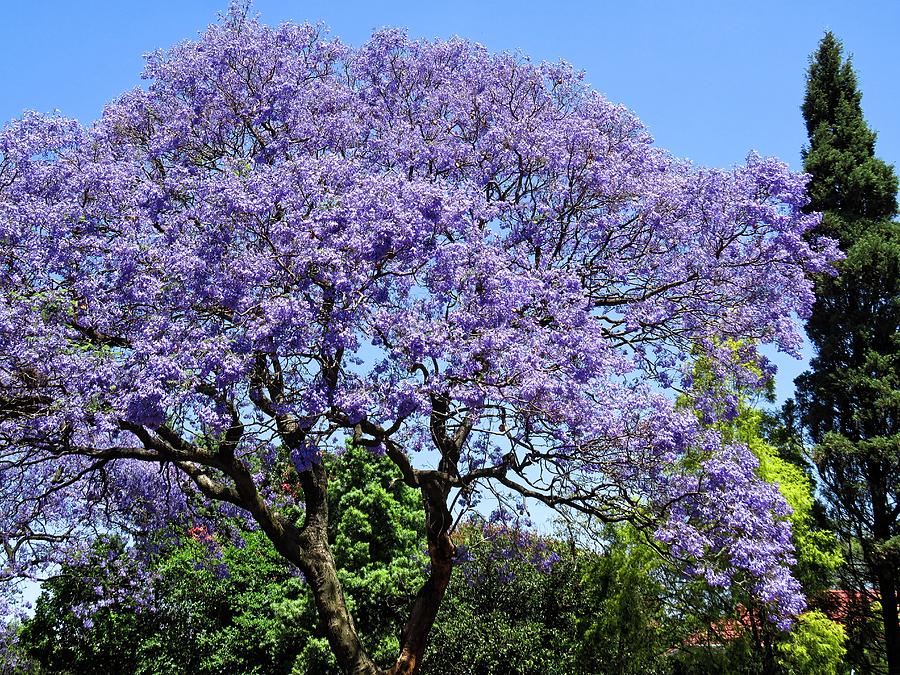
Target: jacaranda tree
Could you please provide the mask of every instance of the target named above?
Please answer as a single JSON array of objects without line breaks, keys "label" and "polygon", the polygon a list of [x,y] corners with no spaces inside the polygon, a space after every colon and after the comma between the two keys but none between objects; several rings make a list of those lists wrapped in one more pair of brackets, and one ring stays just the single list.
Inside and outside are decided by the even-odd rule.
[{"label": "jacaranda tree", "polygon": [[[422,498],[430,564],[387,672],[415,672],[454,565],[453,523],[480,499],[496,498],[498,528],[527,499],[649,529],[661,547],[715,584],[744,583],[782,624],[803,605],[790,573],[790,532],[783,498],[754,474],[755,458],[745,446],[726,443],[690,409],[675,409],[673,392],[684,391],[709,418],[724,406],[691,383],[689,359],[701,353],[722,376],[756,379],[754,343],[773,343],[792,353],[800,342],[791,314],[807,312],[813,298],[807,274],[825,271],[837,253],[831,241],[808,243],[819,216],[803,214],[805,178],[755,154],[733,171],[699,169],[658,149],[634,115],[597,94],[566,64],[534,65],[522,56],[490,53],[464,39],[422,43],[387,29],[356,50],[305,24],[267,28],[238,5],[199,39],[149,56],[144,74],[149,86],[123,94],[89,129],[64,118],[27,114],[0,134],[0,396],[2,448],[0,520],[8,576],[21,576],[76,555],[96,531],[125,531],[133,542],[203,499],[258,526],[307,580],[337,662],[348,673],[379,672],[357,636],[328,543],[328,477],[320,457],[348,440],[388,456]],[[741,355],[722,345],[732,339],[748,345]]]}]

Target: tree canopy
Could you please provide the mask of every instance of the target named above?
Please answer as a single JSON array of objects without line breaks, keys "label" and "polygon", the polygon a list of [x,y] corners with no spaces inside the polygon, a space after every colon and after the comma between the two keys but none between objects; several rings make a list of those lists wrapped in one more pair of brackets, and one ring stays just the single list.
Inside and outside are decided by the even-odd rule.
[{"label": "tree canopy", "polygon": [[[785,499],[754,473],[757,461],[746,445],[724,442],[708,422],[737,408],[692,381],[692,358],[701,353],[715,375],[753,382],[771,370],[754,351],[761,342],[795,353],[800,339],[792,315],[807,313],[813,299],[809,274],[826,272],[837,255],[834,242],[809,235],[820,218],[804,212],[806,178],[757,155],[733,170],[699,169],[656,148],[635,115],[597,95],[567,64],[533,64],[519,55],[493,54],[468,41],[416,42],[397,30],[381,31],[356,50],[308,25],[264,26],[239,4],[198,39],[148,56],[145,88],[123,94],[90,128],[60,117],[27,114],[0,133],[0,516],[7,577],[31,575],[83,552],[97,530],[142,534],[214,504],[261,530],[309,583],[330,647],[345,672],[376,673],[378,666],[360,641],[329,542],[329,478],[322,457],[347,441],[386,455],[421,497],[430,567],[399,640],[391,672],[416,672],[455,562],[454,525],[464,511],[493,498],[498,528],[530,499],[613,522],[628,519],[711,583],[726,586],[739,576],[782,625],[803,607],[798,585],[790,574],[791,546]],[[702,414],[674,406],[675,394],[688,397]],[[734,339],[746,345],[737,356],[726,344]]]}]

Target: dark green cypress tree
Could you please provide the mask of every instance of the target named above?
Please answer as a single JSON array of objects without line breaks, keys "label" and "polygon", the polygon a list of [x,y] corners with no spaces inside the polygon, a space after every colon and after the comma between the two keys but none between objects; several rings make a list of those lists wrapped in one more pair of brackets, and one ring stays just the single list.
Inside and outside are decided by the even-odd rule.
[{"label": "dark green cypress tree", "polygon": [[[810,142],[804,153],[805,170],[811,174],[809,209],[824,212],[824,232],[838,239],[847,257],[838,267],[839,276],[817,279],[817,299],[806,330],[817,352],[810,369],[796,380],[801,422],[815,445],[813,453],[832,521],[859,562],[851,571],[862,572],[862,590],[876,590],[881,604],[888,673],[900,675],[900,625],[898,621],[898,592],[900,588],[900,345],[900,224],[890,220],[897,212],[897,178],[892,167],[874,156],[875,136],[863,118],[856,78],[849,59],[843,60],[841,43],[828,32],[811,58],[803,110]],[[869,672],[876,664],[858,664]]]},{"label": "dark green cypress tree", "polygon": [[[825,212],[832,224],[836,218],[852,221],[861,219],[882,220],[893,216],[897,209],[896,195],[898,184],[893,168],[874,155],[876,135],[868,126],[862,114],[861,97],[850,59],[843,60],[841,43],[828,31],[812,58],[808,73],[806,94],[802,108],[810,143],[803,155],[805,169],[812,177],[808,189],[811,200],[808,210]],[[842,227],[829,228],[829,233],[844,241]]]}]

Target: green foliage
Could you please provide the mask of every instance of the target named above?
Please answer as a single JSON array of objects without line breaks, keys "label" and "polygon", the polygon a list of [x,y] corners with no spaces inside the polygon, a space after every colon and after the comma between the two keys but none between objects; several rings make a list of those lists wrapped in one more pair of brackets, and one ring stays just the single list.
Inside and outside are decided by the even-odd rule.
[{"label": "green foliage", "polygon": [[610,545],[603,556],[590,556],[584,565],[585,571],[582,579],[583,601],[592,609],[577,621],[580,644],[580,661],[588,671],[622,675],[664,672],[667,666],[665,655],[679,631],[674,630],[675,618],[667,615],[663,600],[667,592],[659,574],[662,562],[658,554],[648,546],[631,527],[609,527],[604,531]]},{"label": "green foliage", "polygon": [[466,529],[464,543],[467,560],[454,574],[430,637],[427,653],[423,661],[422,672],[435,675],[533,675],[543,674],[573,675],[580,672],[575,659],[578,646],[575,630],[579,607],[583,606],[577,559],[570,553],[558,548],[561,558],[549,572],[543,571],[530,562],[527,557],[501,555],[502,543],[485,539],[479,530]]},{"label": "green foliage", "polygon": [[[36,673],[64,673],[73,672],[91,675],[135,670],[138,662],[138,647],[141,637],[149,624],[147,618],[135,612],[133,606],[117,602],[79,616],[75,609],[94,604],[98,597],[110,584],[103,570],[95,565],[64,569],[58,576],[45,581],[32,618],[24,623],[18,640],[23,655],[41,664]],[[121,541],[113,540],[108,542],[98,541],[92,554],[98,557],[117,554],[121,549]]]},{"label": "green foliage", "polygon": [[[812,466],[809,461],[800,425],[799,414],[795,399],[788,399],[778,411],[761,411],[759,423],[759,433],[766,442],[776,448],[780,457],[812,474]],[[815,501],[812,507],[814,511],[819,507]],[[770,402],[775,402],[773,397]]]},{"label": "green foliage", "polygon": [[[297,647],[307,635],[314,613],[303,582],[291,574],[261,532],[247,533],[244,547],[229,545],[218,547],[222,558],[212,565],[206,544],[190,539],[168,550],[155,567],[157,607],[142,607],[132,600],[120,599],[98,609],[91,605],[99,598],[94,589],[110,581],[103,578],[104,570],[95,566],[70,567],[44,585],[33,618],[25,622],[19,641],[41,673],[130,673],[151,675],[157,673],[238,673],[255,674],[289,672]],[[298,611],[307,613],[307,620],[284,619]],[[114,592],[110,597],[123,596]]]},{"label": "green foliage", "polygon": [[[813,176],[808,188],[811,201],[810,210],[828,212],[842,219],[864,219],[877,220],[892,217],[896,212],[897,178],[892,167],[874,156],[876,134],[869,129],[862,114],[861,97],[850,59],[842,60],[842,44],[829,31],[823,38],[816,53],[812,56],[808,73],[806,93],[802,109],[811,145],[803,153],[805,170]],[[829,233],[844,238],[840,227],[831,227]]]},{"label": "green foliage", "polygon": [[846,637],[843,627],[831,620],[820,611],[813,611],[802,614],[788,637],[776,646],[787,675],[837,675],[844,672],[842,665],[846,650],[844,645]]},{"label": "green foliage", "polygon": [[[875,136],[864,123],[852,64],[842,59],[841,44],[829,33],[824,37],[811,61],[803,110],[811,144],[805,155],[805,168],[811,175],[812,208],[825,211],[826,232],[838,238],[847,255],[836,276],[817,279],[817,299],[806,330],[817,351],[809,371],[797,379],[797,394],[802,423],[815,445],[813,456],[821,479],[831,524],[840,532],[847,559],[863,563],[842,568],[840,575],[849,591],[877,587],[883,600],[884,643],[892,671],[900,671],[900,621],[897,617],[898,578],[895,570],[900,569],[900,519],[895,508],[900,495],[900,224],[887,220],[896,214],[897,178],[892,167],[874,157]],[[855,660],[876,645],[869,636],[870,646],[852,646],[847,656],[859,669],[869,668],[872,663]],[[866,638],[867,630],[853,635]]]},{"label": "green foliage", "polygon": [[[818,282],[815,310],[807,324],[807,331],[817,350],[812,371],[798,380],[803,392],[823,396],[821,400],[801,400],[804,418],[816,440],[829,431],[841,431],[841,424],[848,425],[845,435],[861,437],[878,430],[883,409],[897,411],[897,353],[900,346],[898,331],[900,324],[900,224],[888,221],[874,223],[857,222],[854,229],[854,242],[846,251],[847,258],[840,264],[841,276],[824,278]],[[852,405],[854,396],[863,396],[866,406]]]},{"label": "green foliage", "polygon": [[419,493],[402,482],[395,466],[388,459],[375,457],[367,449],[349,447],[341,458],[329,460],[330,483],[329,488],[332,551],[338,566],[338,573],[366,649],[375,660],[384,662],[395,658],[399,650],[399,635],[411,601],[424,581],[424,518]]},{"label": "green foliage", "polygon": [[142,646],[142,667],[138,672],[261,673],[287,672],[296,655],[290,639],[307,636],[293,634],[297,627],[310,626],[309,621],[290,624],[279,620],[279,614],[300,610],[313,617],[312,608],[303,581],[290,573],[263,533],[255,532],[246,534],[244,547],[222,545],[220,561],[212,565],[205,544],[195,541],[187,542],[162,560],[158,568],[160,579],[157,590],[161,602],[156,614],[159,629],[154,637]]}]

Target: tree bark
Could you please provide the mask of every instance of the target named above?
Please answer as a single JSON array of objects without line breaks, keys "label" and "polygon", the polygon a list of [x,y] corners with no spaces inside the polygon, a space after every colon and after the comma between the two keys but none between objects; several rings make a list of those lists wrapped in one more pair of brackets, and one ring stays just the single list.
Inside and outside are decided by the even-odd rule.
[{"label": "tree bark", "polygon": [[386,675],[416,675],[419,671],[426,646],[428,635],[434,623],[451,577],[456,548],[449,535],[452,521],[447,505],[446,499],[449,488],[442,481],[434,480],[423,483],[421,487],[426,514],[426,532],[431,568],[428,578],[416,597],[409,619],[401,635],[401,652],[395,664],[387,671]]},{"label": "tree bark", "polygon": [[884,630],[886,656],[888,667],[888,675],[900,675],[900,617],[898,617],[898,605],[897,572],[890,563],[890,558],[888,564],[882,565],[877,574],[881,608]]},{"label": "tree bark", "polygon": [[321,464],[315,464],[301,475],[301,484],[304,491],[306,516],[300,537],[303,554],[295,563],[303,572],[312,591],[317,610],[329,643],[341,670],[349,675],[376,675],[381,672],[365,651],[360,641],[355,624],[348,610],[328,541],[327,473]]},{"label": "tree bark", "polygon": [[866,559],[878,588],[882,614],[888,675],[900,675],[900,622],[898,622],[898,579],[896,555],[879,547],[891,539],[894,531],[896,517],[890,505],[890,493],[887,479],[893,467],[878,458],[866,462],[866,475],[872,506],[873,527],[872,527],[873,541],[868,548]]},{"label": "tree bark", "polygon": [[377,675],[381,672],[365,651],[361,643],[353,620],[348,610],[328,541],[328,527],[327,474],[323,465],[316,464],[299,475],[304,494],[305,518],[302,528],[298,529],[293,523],[271,511],[257,491],[251,476],[239,460],[232,460],[225,469],[233,479],[242,500],[281,555],[298,568],[304,575],[310,587],[324,632],[341,670],[349,675]]}]

